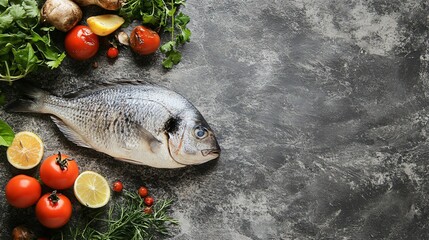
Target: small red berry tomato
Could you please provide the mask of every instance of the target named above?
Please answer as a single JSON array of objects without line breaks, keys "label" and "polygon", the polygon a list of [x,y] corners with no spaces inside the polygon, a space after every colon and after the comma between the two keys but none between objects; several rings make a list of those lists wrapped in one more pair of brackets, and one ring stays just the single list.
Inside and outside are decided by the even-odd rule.
[{"label": "small red berry tomato", "polygon": [[138,189],[138,195],[139,193],[140,197],[144,198],[144,197],[148,196],[148,189],[146,187],[142,186]]},{"label": "small red berry tomato", "polygon": [[156,52],[160,45],[160,38],[157,32],[143,26],[136,26],[131,33],[130,38],[130,46],[133,51],[141,55],[148,55],[153,53]]},{"label": "small red berry tomato", "polygon": [[121,192],[123,188],[123,185],[121,181],[117,180],[118,181],[113,182],[112,187],[113,191],[117,192]]},{"label": "small red berry tomato", "polygon": [[144,208],[144,213],[149,215],[153,213],[153,211],[151,207],[148,206]]},{"label": "small red berry tomato", "polygon": [[146,198],[145,196],[144,203],[148,206],[152,206],[154,202],[154,200],[151,196],[147,196]]},{"label": "small red berry tomato", "polygon": [[40,177],[43,183],[49,187],[53,189],[61,189],[59,190],[66,189],[72,187],[75,181],[79,174],[78,166],[75,160],[64,154],[59,153],[50,156],[45,159],[42,163],[40,167]]},{"label": "small red berry tomato", "polygon": [[72,58],[78,60],[85,60],[90,58],[94,56],[97,52],[99,48],[99,41],[98,36],[91,31],[89,27],[82,25],[77,25],[72,29],[68,32],[65,38],[65,49],[68,55]]},{"label": "small red berry tomato", "polygon": [[6,198],[9,204],[15,207],[20,208],[26,208],[31,206],[37,202],[41,195],[41,186],[39,182],[35,178],[21,174],[10,179],[5,188],[5,192]]},{"label": "small red berry tomato", "polygon": [[72,206],[70,200],[64,195],[55,191],[51,193],[47,193],[41,197],[36,206],[35,212],[38,220],[42,225],[48,228],[58,228],[63,226],[69,221],[72,214]]},{"label": "small red berry tomato", "polygon": [[119,52],[117,48],[115,47],[110,47],[107,52],[107,57],[112,59],[117,58]]}]

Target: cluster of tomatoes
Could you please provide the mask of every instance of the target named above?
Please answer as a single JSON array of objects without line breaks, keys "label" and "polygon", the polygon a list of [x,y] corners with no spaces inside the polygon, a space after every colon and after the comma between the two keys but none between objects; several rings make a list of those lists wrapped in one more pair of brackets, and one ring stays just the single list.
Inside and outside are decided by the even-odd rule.
[{"label": "cluster of tomatoes", "polygon": [[[67,54],[72,58],[76,60],[86,60],[95,56],[99,49],[99,36],[92,32],[88,26],[82,25],[77,25],[67,33],[64,44]],[[156,52],[160,45],[160,38],[157,32],[143,26],[137,26],[132,31],[129,39],[129,43],[132,50],[138,54],[143,55],[148,55]],[[106,53],[107,57],[112,58],[112,59],[117,57],[119,52],[117,47],[110,47]]]},{"label": "cluster of tomatoes", "polygon": [[40,178],[43,184],[55,190],[42,195],[42,188],[40,182],[33,177],[22,174],[16,176],[10,179],[5,188],[5,192],[8,203],[17,208],[27,208],[36,204],[35,213],[38,220],[41,224],[49,228],[58,228],[66,224],[69,220],[72,214],[72,205],[69,199],[64,195],[56,191],[67,189],[73,186],[75,179],[79,176],[78,166],[75,160],[71,159],[66,155],[60,153],[47,157],[40,166]]},{"label": "cluster of tomatoes", "polygon": [[[145,186],[141,186],[138,190],[138,193],[140,197],[142,197],[144,202],[146,206],[143,211],[147,214],[151,214],[152,212],[152,206],[154,203],[154,199],[153,197],[149,195],[149,191],[148,190]],[[121,181],[117,180],[118,181],[113,182],[112,187],[113,191],[120,193],[123,189],[123,184]]]}]

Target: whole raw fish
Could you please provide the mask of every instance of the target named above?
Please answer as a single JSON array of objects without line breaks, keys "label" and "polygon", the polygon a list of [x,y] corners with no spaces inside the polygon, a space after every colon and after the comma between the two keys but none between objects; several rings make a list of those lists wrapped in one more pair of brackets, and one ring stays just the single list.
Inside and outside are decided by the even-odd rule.
[{"label": "whole raw fish", "polygon": [[58,97],[37,89],[28,90],[25,98],[15,101],[7,107],[7,111],[20,112],[33,112],[50,114],[53,120],[65,136],[70,140],[80,146],[91,148],[109,155],[117,159],[137,164],[142,164],[158,168],[179,168],[188,165],[200,164],[216,158],[220,155],[220,148],[213,132],[199,111],[187,100],[177,93],[159,86],[148,84],[140,84],[122,83],[108,85],[93,91],[80,93],[66,97]]}]

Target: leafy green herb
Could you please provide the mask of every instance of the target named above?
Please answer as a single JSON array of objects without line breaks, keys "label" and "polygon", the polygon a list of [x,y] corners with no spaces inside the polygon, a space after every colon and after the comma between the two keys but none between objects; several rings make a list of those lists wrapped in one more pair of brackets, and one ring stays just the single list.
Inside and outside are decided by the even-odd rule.
[{"label": "leafy green herb", "polygon": [[0,146],[5,146],[7,147],[11,145],[15,135],[14,136],[14,132],[10,126],[5,122],[1,120],[0,121]]},{"label": "leafy green herb", "polygon": [[101,216],[106,213],[101,209],[84,215],[89,219],[80,222],[80,226],[70,229],[70,236],[64,238],[64,234],[59,238],[70,239],[97,239],[101,240],[114,239],[140,240],[143,239],[152,239],[160,235],[168,235],[168,228],[171,224],[176,225],[178,221],[168,216],[167,213],[172,202],[171,200],[162,200],[157,202],[153,207],[153,211],[150,215],[144,212],[145,205],[143,199],[135,192],[124,191],[124,200],[112,206],[108,211],[106,217]]},{"label": "leafy green herb", "polygon": [[20,79],[41,66],[47,67],[52,69],[58,67],[65,57],[65,53],[61,53],[58,49],[51,45],[50,34],[55,28],[39,28],[40,16],[40,12],[38,8],[38,2],[35,0],[0,0],[0,81],[6,81],[11,82]]},{"label": "leafy green herb", "polygon": [[142,21],[142,24],[151,26],[153,29],[170,33],[170,40],[162,45],[160,49],[162,53],[164,53],[166,57],[162,63],[165,68],[172,68],[173,66],[181,61],[182,56],[177,48],[185,43],[190,41],[191,32],[187,25],[191,18],[180,11],[180,7],[185,5],[186,0],[172,0],[168,1],[160,0],[128,0],[120,10],[119,14],[129,22],[137,19]]}]

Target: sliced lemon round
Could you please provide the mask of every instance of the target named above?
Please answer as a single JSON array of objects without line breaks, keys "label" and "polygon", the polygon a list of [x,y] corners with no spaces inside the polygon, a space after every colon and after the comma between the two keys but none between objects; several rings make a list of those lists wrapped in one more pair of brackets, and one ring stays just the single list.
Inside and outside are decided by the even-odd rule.
[{"label": "sliced lemon round", "polygon": [[6,154],[7,152],[7,158],[10,164],[19,169],[29,169],[33,168],[39,164],[43,156],[44,150],[43,143],[39,136],[31,132],[27,131],[23,131],[16,134],[12,143],[8,148]]},{"label": "sliced lemon round", "polygon": [[75,181],[74,186],[74,193],[78,201],[82,204],[90,208],[97,208],[102,207],[106,205],[110,199],[110,188],[108,183],[106,179],[101,175],[95,172],[91,171],[84,171],[79,175]]}]

